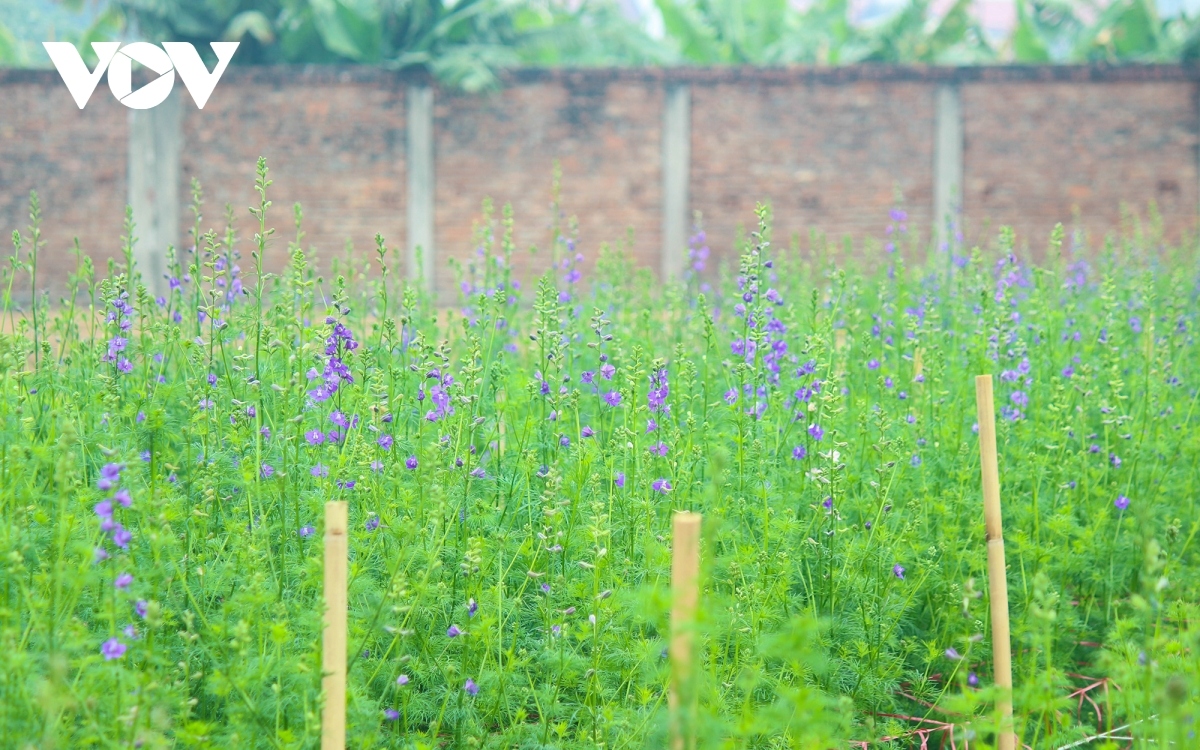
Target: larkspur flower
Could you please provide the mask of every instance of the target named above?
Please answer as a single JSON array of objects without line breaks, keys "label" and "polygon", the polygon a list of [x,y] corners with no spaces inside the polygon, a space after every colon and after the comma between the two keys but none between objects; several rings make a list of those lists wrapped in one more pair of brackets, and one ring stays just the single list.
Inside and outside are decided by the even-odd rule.
[{"label": "larkspur flower", "polygon": [[898,563],[893,566],[892,571],[895,577],[904,581],[906,569]]},{"label": "larkspur flower", "polygon": [[315,533],[315,529],[312,525],[307,525],[302,527],[297,531],[298,535],[304,538],[309,537]]},{"label": "larkspur flower", "polygon": [[880,363],[878,359],[872,358],[867,361],[867,368],[870,370],[876,370],[880,368]]},{"label": "larkspur flower", "polygon": [[113,505],[111,501],[106,499],[96,504],[94,508],[94,513],[102,519],[111,519],[113,514]]},{"label": "larkspur flower", "polygon": [[146,619],[148,612],[148,602],[145,600],[138,600],[135,604],[135,612],[139,618]]},{"label": "larkspur flower", "polygon": [[1119,495],[1114,502],[1114,505],[1118,510],[1123,511],[1127,509],[1130,503],[1130,499],[1123,495]]},{"label": "larkspur flower", "polygon": [[471,696],[475,696],[479,691],[479,687],[471,678],[467,678],[464,684],[464,691]]},{"label": "larkspur flower", "polygon": [[134,579],[132,575],[127,572],[123,572],[117,576],[114,582],[114,587],[120,590],[126,589],[133,583]]},{"label": "larkspur flower", "polygon": [[589,426],[585,425],[581,431],[581,438],[590,438],[595,435],[595,431]]},{"label": "larkspur flower", "polygon": [[456,624],[452,624],[448,629],[446,635],[450,638],[455,638],[463,634],[463,632]]},{"label": "larkspur flower", "polygon": [[113,543],[122,549],[127,549],[132,539],[132,533],[118,524],[112,533]]},{"label": "larkspur flower", "polygon": [[975,672],[971,671],[968,675],[967,680],[968,685],[972,687],[977,687],[979,683],[978,677]]},{"label": "larkspur flower", "polygon": [[600,375],[606,380],[612,380],[615,374],[616,370],[614,366],[608,363],[604,363],[600,368]]},{"label": "larkspur flower", "polygon": [[123,466],[115,463],[107,463],[101,469],[101,473],[97,483],[98,489],[108,491],[119,481]]},{"label": "larkspur flower", "polygon": [[415,470],[418,466],[418,460],[415,455],[411,455],[405,459],[405,467],[410,470]]},{"label": "larkspur flower", "polygon": [[106,661],[109,661],[121,658],[126,652],[127,646],[118,639],[114,637],[109,639],[102,644],[101,653]]},{"label": "larkspur flower", "polygon": [[811,438],[819,443],[822,440],[825,433],[823,429],[820,425],[814,423],[809,426],[808,432]]},{"label": "larkspur flower", "polygon": [[959,660],[962,658],[961,656],[954,647],[950,647],[945,650],[944,655],[949,659],[955,661]]},{"label": "larkspur flower", "polygon": [[649,447],[649,453],[664,457],[668,454],[668,446],[664,443],[660,441]]},{"label": "larkspur flower", "polygon": [[724,395],[724,399],[728,405],[732,405],[736,402],[738,398],[738,394],[736,389],[730,388]]},{"label": "larkspur flower", "polygon": [[621,401],[621,396],[619,392],[614,391],[606,392],[603,397],[604,401],[611,407],[615,407],[619,405]]},{"label": "larkspur flower", "polygon": [[657,492],[665,494],[671,491],[672,487],[668,479],[662,478],[652,481],[652,489]]},{"label": "larkspur flower", "polygon": [[804,459],[807,455],[807,449],[802,445],[798,445],[793,448],[792,453],[792,458],[796,460],[800,460]]},{"label": "larkspur flower", "polygon": [[409,684],[410,680],[409,676],[406,674],[400,674],[396,680],[396,684],[401,687]]},{"label": "larkspur flower", "polygon": [[468,616],[472,618],[477,614],[478,608],[478,603],[472,598],[470,598],[467,604],[467,608]]},{"label": "larkspur flower", "polygon": [[386,721],[395,721],[399,719],[401,714],[396,710],[392,708],[388,708],[383,711]]},{"label": "larkspur flower", "polygon": [[368,532],[376,530],[380,525],[380,519],[378,515],[371,514],[365,523],[365,527]]},{"label": "larkspur flower", "polygon": [[269,464],[263,463],[260,468],[260,474],[263,479],[270,478],[275,473],[275,469]]},{"label": "larkspur flower", "polygon": [[626,481],[625,472],[619,472],[615,475],[614,482],[615,486],[622,489],[625,485]]},{"label": "larkspur flower", "polygon": [[391,435],[383,434],[377,438],[377,444],[384,450],[390,450],[394,443],[394,439]]},{"label": "larkspur flower", "polygon": [[93,558],[94,563],[98,563],[109,558],[109,552],[103,547],[95,547]]},{"label": "larkspur flower", "polygon": [[912,456],[910,464],[914,467],[918,467],[922,464],[922,460],[919,455],[914,453]]},{"label": "larkspur flower", "polygon": [[313,477],[320,478],[328,477],[329,472],[329,468],[319,462],[310,469],[310,473]]},{"label": "larkspur flower", "polygon": [[305,438],[310,446],[316,446],[322,444],[326,438],[324,434],[321,430],[313,429],[307,431],[305,434]]}]

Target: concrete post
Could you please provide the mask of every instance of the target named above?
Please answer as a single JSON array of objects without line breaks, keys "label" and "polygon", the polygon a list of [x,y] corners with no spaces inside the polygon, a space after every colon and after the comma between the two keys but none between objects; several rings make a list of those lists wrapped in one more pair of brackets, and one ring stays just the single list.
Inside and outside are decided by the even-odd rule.
[{"label": "concrete post", "polygon": [[172,245],[178,248],[180,244],[182,120],[181,100],[176,89],[158,106],[145,110],[130,110],[127,178],[128,202],[132,209],[137,243],[134,248],[134,259],[146,287],[153,295],[166,294],[167,283],[164,278],[167,247]]},{"label": "concrete post", "polygon": [[691,112],[690,89],[686,84],[668,87],[664,101],[662,154],[663,198],[661,273],[663,280],[680,278],[685,268],[688,224],[690,164],[690,118]]},{"label": "concrete post", "polygon": [[408,279],[419,284],[428,292],[434,293],[435,248],[434,243],[434,199],[435,177],[433,127],[433,91],[428,85],[414,85],[409,87],[407,101],[407,189]]},{"label": "concrete post", "polygon": [[957,218],[955,214],[956,202],[961,202],[964,176],[963,147],[964,140],[963,119],[959,88],[952,84],[940,84],[936,91],[936,116],[933,220],[938,247],[951,239],[948,229],[948,222]]}]

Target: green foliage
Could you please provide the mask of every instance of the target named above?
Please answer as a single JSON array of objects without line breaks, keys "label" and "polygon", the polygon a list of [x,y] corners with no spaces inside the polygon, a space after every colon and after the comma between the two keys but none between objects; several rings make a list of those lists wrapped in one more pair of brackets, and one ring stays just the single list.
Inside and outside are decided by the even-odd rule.
[{"label": "green foliage", "polygon": [[888,231],[894,255],[843,255],[820,240],[786,249],[772,237],[770,209],[759,206],[756,229],[712,270],[702,230],[693,236],[688,277],[662,286],[617,250],[602,251],[593,270],[576,254],[600,239],[577,237],[555,195],[539,280],[515,278],[512,210],[485,206],[468,256],[456,265],[462,295],[447,309],[394,275],[395,253],[380,236],[370,254],[320,261],[306,252],[299,205],[286,241],[273,228],[270,171],[258,161],[252,242],[238,241],[232,209],[213,230],[194,183],[191,251],[166,253],[171,292],[153,300],[134,265],[137,229],[127,217],[122,255],[100,276],[77,246],[69,296],[56,309],[32,283],[44,245],[37,197],[0,282],[0,735],[12,746],[314,747],[319,733],[323,503],[349,502],[349,747],[665,747],[671,516],[682,509],[704,513],[701,613],[694,626],[695,664],[680,718],[699,747],[828,748],[865,740],[901,748],[961,739],[988,746],[996,727],[973,375],[995,374],[1019,734],[1036,749],[1131,732],[1137,748],[1187,746],[1200,702],[1197,620],[1200,464],[1196,246],[1169,248],[1152,220],[1092,255],[1056,230],[1040,265],[1019,258],[1011,229],[993,247],[928,254],[897,207]]}]

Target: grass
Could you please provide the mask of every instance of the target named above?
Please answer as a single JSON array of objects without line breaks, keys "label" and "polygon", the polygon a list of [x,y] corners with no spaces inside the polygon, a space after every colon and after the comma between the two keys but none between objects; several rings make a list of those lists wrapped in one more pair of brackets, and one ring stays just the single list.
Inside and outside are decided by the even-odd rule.
[{"label": "grass", "polygon": [[[1006,230],[987,247],[928,253],[894,210],[887,251],[865,262],[822,242],[776,246],[765,207],[732,264],[711,269],[702,230],[693,237],[688,278],[662,287],[619,252],[603,247],[587,277],[569,223],[556,216],[540,280],[513,279],[512,213],[484,207],[475,256],[459,265],[463,296],[450,310],[395,275],[396,254],[381,236],[371,257],[339,261],[325,274],[306,256],[298,205],[284,271],[266,274],[262,261],[274,235],[266,163],[259,163],[256,237],[209,231],[197,185],[192,250],[170,255],[171,294],[152,299],[132,262],[136,228],[127,221],[125,252],[101,279],[82,252],[67,301],[51,306],[29,278],[41,246],[37,206],[4,274],[0,365],[0,733],[17,747],[316,747],[320,730],[321,508],[331,498],[350,503],[348,747],[665,747],[671,515],[685,509],[704,513],[695,710],[683,718],[701,748],[988,746],[996,736],[973,376],[995,375],[1019,734],[1031,748],[1191,746],[1200,679],[1196,534],[1200,529],[1196,246],[1167,247],[1152,221],[1097,249],[1068,246],[1057,229],[1040,264],[1016,256]],[[34,304],[13,302],[25,287]]]}]

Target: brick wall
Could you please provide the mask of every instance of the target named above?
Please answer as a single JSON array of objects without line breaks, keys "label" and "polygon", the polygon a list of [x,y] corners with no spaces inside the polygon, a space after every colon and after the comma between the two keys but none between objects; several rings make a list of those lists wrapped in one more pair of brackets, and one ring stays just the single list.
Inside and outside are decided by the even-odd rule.
[{"label": "brick wall", "polygon": [[[472,233],[484,196],[515,207],[519,273],[528,280],[548,264],[552,164],[562,165],[562,210],[578,219],[581,251],[591,265],[602,242],[620,243],[632,229],[635,260],[658,271],[663,220],[662,147],[665,86],[687,84],[691,89],[690,209],[702,211],[713,255],[730,257],[738,227],[753,228],[756,201],[772,202],[779,245],[793,233],[882,238],[889,208],[899,200],[908,211],[910,231],[928,239],[933,216],[936,89],[947,84],[958,86],[963,114],[963,219],[968,239],[986,239],[998,224],[1013,224],[1023,246],[1041,249],[1054,222],[1076,222],[1094,246],[1119,224],[1123,204],[1144,214],[1146,202],[1156,200],[1169,238],[1194,228],[1199,201],[1197,71],[1172,66],[944,68],[861,66],[846,68],[540,71],[514,71],[501,91],[475,96],[436,90],[434,111],[436,284],[445,300],[455,296],[448,258],[468,259],[473,250]],[[202,112],[184,97],[182,174],[199,178],[206,192],[205,227],[221,228],[224,203],[232,204],[247,261],[255,225],[246,208],[254,202],[254,159],[264,154],[272,168],[272,222],[279,230],[266,265],[281,268],[292,229],[291,204],[303,203],[308,244],[316,248],[324,270],[349,239],[366,256],[378,231],[394,249],[406,247],[406,89],[424,78],[366,68],[230,69]],[[129,148],[128,114],[101,85],[84,112],[77,109],[54,71],[0,71],[0,236],[25,227],[27,191],[36,187],[42,196],[48,244],[38,283],[59,290],[71,263],[67,251],[76,234],[100,266],[119,250]],[[186,208],[189,188],[178,186]],[[185,207],[182,227],[193,224]]]},{"label": "brick wall", "polygon": [[[119,257],[126,199],[126,171],[128,156],[128,110],[113,99],[97,97],[93,105],[80,112],[59,80],[57,90],[52,90],[45,75],[0,71],[0,230],[1,256],[7,260],[12,250],[11,237],[15,229],[27,234],[30,190],[37,190],[42,210],[45,251],[39,258],[39,286],[58,291],[76,264],[70,251],[75,236],[103,273],[105,257]],[[27,299],[26,278],[19,278],[16,294]]]}]

